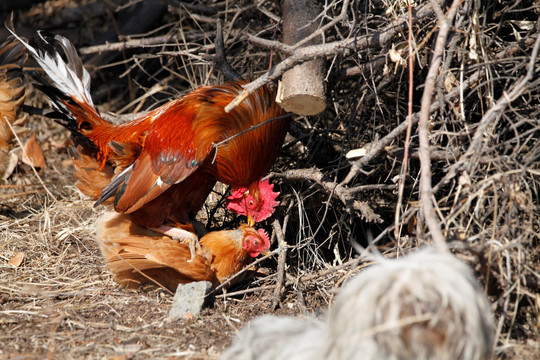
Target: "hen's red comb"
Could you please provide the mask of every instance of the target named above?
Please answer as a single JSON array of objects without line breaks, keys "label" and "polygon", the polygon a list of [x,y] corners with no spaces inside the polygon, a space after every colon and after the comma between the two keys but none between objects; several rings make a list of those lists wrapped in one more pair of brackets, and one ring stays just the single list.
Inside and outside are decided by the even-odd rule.
[{"label": "hen's red comb", "polygon": [[264,243],[264,247],[265,251],[268,251],[270,248],[270,242],[269,237],[265,230],[263,229],[258,229],[258,232],[261,237],[262,238]]}]

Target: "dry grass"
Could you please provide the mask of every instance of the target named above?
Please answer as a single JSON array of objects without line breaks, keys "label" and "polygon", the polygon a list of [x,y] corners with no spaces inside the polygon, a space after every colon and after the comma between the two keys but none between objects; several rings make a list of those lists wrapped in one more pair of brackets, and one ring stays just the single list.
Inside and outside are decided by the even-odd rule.
[{"label": "dry grass", "polygon": [[[388,56],[392,47],[405,59],[407,42],[398,29],[390,27],[389,18],[396,22],[403,17],[402,2],[329,1],[321,27],[340,15],[344,3],[346,18],[325,30],[326,43],[349,40],[346,50],[327,55],[328,111],[316,117],[297,118],[271,176],[282,192],[282,205],[275,216],[284,229],[288,248],[284,287],[275,312],[271,308],[276,280],[276,259],[264,260],[262,272],[252,283],[228,290],[238,295],[218,298],[214,307],[194,318],[175,322],[166,318],[172,297],[152,287],[134,291],[119,289],[103,265],[94,237],[94,222],[103,208],[96,209],[77,192],[65,148],[68,134],[58,126],[34,115],[28,127],[35,132],[47,158],[47,167],[39,173],[52,198],[25,164],[0,188],[0,358],[216,358],[241,326],[255,315],[309,313],[326,308],[333,299],[334,288],[367,265],[356,260],[355,244],[377,249],[390,258],[432,241],[420,213],[418,178],[418,137],[413,125],[408,172],[401,176],[406,128],[408,68]],[[539,354],[538,314],[540,310],[539,286],[540,162],[539,81],[536,75],[510,104],[488,119],[489,112],[526,72],[533,45],[540,32],[535,28],[536,12],[533,0],[514,5],[514,1],[463,2],[445,49],[432,106],[430,134],[435,210],[450,248],[471,265],[490,298],[496,317],[496,357],[514,359],[533,358]],[[118,27],[141,15],[134,12],[124,18],[120,9],[102,10],[103,2],[59,0],[16,12],[15,27],[28,38],[34,29],[45,29],[69,37],[85,56],[85,63],[92,73],[94,100],[102,110],[126,114],[153,108],[198,86],[222,82],[222,77],[200,54],[213,53],[214,15],[224,19],[226,45],[233,67],[253,80],[266,73],[270,63],[277,64],[280,54],[257,47],[242,37],[246,33],[270,40],[279,40],[279,26],[271,19],[279,14],[274,1],[263,1],[257,7],[247,2],[202,2],[203,8],[173,1],[140,36],[132,36],[123,51],[102,52],[93,47],[112,25],[111,14],[115,14]],[[413,30],[417,50],[414,79],[413,114],[416,121],[436,29],[436,19],[427,2],[420,4]],[[224,213],[221,187],[203,211],[209,228],[231,228],[239,221]],[[66,22],[71,9],[84,5],[91,17]],[[366,148],[369,156],[350,162],[344,156],[350,149]],[[27,105],[44,106],[43,100],[37,92],[29,92]],[[403,201],[397,205],[397,183],[405,180]],[[18,253],[25,254],[21,265],[14,267],[7,263]],[[394,29],[374,43],[371,36],[385,29]],[[400,221],[394,224],[396,207],[400,209]]]}]

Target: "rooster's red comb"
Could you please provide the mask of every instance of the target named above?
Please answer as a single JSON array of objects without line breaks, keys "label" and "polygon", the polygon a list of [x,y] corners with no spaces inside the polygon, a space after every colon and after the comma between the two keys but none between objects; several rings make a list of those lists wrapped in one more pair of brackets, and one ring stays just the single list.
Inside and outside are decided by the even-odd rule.
[{"label": "rooster's red comb", "polygon": [[267,180],[260,180],[258,184],[260,205],[257,210],[252,209],[248,209],[247,204],[251,200],[255,200],[249,192],[247,188],[242,187],[233,189],[230,196],[227,197],[228,202],[226,206],[228,210],[232,211],[240,215],[246,216],[250,215],[255,222],[259,222],[264,220],[271,216],[274,212],[276,206],[280,203],[275,199],[279,196],[279,192],[273,192],[273,185]]},{"label": "rooster's red comb", "polygon": [[277,205],[279,205],[279,201],[276,200],[280,193],[278,192],[274,192],[273,189],[274,185],[269,182],[269,180],[260,180],[259,183],[260,196],[262,204],[261,208],[254,218],[255,221],[258,222],[265,220],[273,214]]}]

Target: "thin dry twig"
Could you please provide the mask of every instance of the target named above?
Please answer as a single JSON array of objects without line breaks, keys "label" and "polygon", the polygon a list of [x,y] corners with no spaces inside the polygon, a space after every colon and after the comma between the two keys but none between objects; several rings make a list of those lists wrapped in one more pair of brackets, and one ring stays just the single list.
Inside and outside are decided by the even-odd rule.
[{"label": "thin dry twig", "polygon": [[398,225],[401,213],[404,188],[408,171],[409,153],[409,147],[412,130],[413,97],[414,83],[414,55],[412,33],[413,33],[412,22],[413,21],[412,14],[412,5],[409,1],[408,6],[409,23],[408,21],[408,63],[409,73],[408,102],[407,106],[408,116],[407,115],[408,121],[406,135],[404,145],[404,151],[401,172],[398,189],[398,197],[394,220],[394,235],[395,239],[399,239],[400,232],[400,228]]},{"label": "thin dry twig", "polygon": [[287,244],[285,240],[284,234],[280,224],[278,220],[274,220],[273,224],[273,228],[275,233],[278,240],[278,245],[279,249],[277,273],[276,285],[274,291],[272,303],[271,307],[275,309],[281,300],[282,290],[284,282],[285,276],[285,272],[287,253]]},{"label": "thin dry twig", "polygon": [[434,211],[432,200],[434,196],[431,185],[431,166],[429,136],[429,119],[431,102],[436,81],[447,37],[451,27],[451,23],[457,11],[458,5],[462,0],[454,0],[448,12],[448,16],[443,16],[438,4],[435,0],[430,0],[431,5],[435,11],[439,16],[440,27],[436,42],[431,64],[426,79],[425,86],[421,102],[420,118],[418,126],[421,171],[420,176],[420,194],[421,208],[423,212],[424,218],[433,239],[440,251],[448,251],[447,245]]},{"label": "thin dry twig", "polygon": [[290,170],[280,173],[273,173],[269,174],[269,177],[279,177],[291,180],[309,180],[314,182],[323,188],[327,192],[337,197],[343,204],[349,212],[353,211],[359,211],[362,218],[369,222],[381,222],[381,217],[374,212],[367,202],[362,202],[354,198],[354,193],[357,192],[333,181],[329,181],[325,179],[326,177],[321,171],[315,168],[311,168],[309,169],[304,169]]}]

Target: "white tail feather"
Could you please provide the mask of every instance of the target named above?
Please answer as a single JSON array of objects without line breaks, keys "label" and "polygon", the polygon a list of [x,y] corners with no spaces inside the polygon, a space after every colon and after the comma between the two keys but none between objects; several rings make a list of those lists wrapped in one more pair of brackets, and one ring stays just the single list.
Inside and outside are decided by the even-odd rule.
[{"label": "white tail feather", "polygon": [[[39,64],[52,81],[56,88],[79,102],[94,106],[90,93],[90,76],[86,69],[84,68],[75,48],[67,38],[57,35],[53,38],[62,46],[68,62],[65,62],[59,53],[50,54],[45,51],[37,50],[22,39],[9,26],[8,29],[28,50],[32,56]],[[48,44],[47,40],[38,32],[39,36]]]}]

